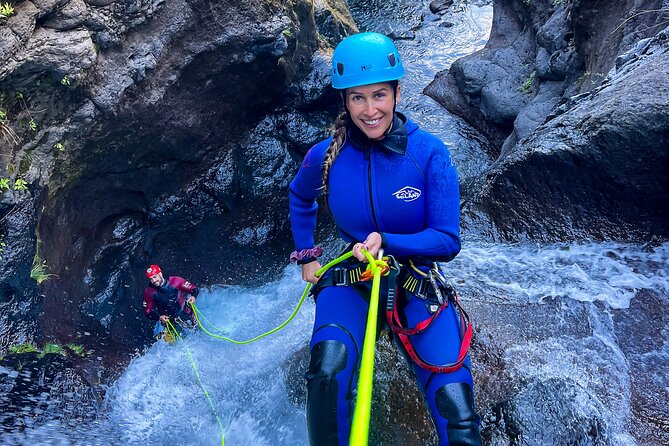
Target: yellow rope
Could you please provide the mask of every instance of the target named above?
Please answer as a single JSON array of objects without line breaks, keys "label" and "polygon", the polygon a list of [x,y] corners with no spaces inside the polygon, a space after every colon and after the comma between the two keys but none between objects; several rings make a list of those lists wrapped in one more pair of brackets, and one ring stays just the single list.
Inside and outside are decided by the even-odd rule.
[{"label": "yellow rope", "polygon": [[[220,332],[224,331],[211,324],[197,307],[192,303],[190,303],[192,309],[197,323],[204,333],[214,338],[230,342],[239,345],[249,344],[272,334],[283,328],[291,322],[297,314],[308,294],[312,284],[308,283],[295,308],[289,317],[285,321],[275,328],[250,339],[241,341],[232,339],[224,336],[213,333],[206,328],[202,323],[201,319],[215,330]],[[320,276],[333,266],[351,257],[354,253],[348,252],[328,263],[316,272],[316,276]]]},{"label": "yellow rope", "polygon": [[374,369],[374,360],[378,313],[379,292],[381,271],[387,267],[387,263],[383,260],[376,260],[364,249],[363,253],[369,262],[369,266],[373,273],[373,279],[363,347],[360,363],[356,400],[349,442],[349,446],[368,446],[369,427],[371,414],[372,389]]},{"label": "yellow rope", "polygon": [[[212,400],[201,379],[196,364],[188,347],[184,342],[180,343],[183,345],[186,351],[195,374],[197,381],[205,396],[209,404],[217,422],[221,432],[221,446],[224,446],[224,441],[225,431]],[[166,325],[166,331],[173,336],[174,339],[183,340],[176,328],[168,318]]]}]

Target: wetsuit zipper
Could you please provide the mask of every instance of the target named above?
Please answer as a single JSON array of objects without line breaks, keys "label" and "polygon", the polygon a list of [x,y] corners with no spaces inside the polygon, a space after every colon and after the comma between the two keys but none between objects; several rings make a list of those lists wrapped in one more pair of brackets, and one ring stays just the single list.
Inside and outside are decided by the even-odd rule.
[{"label": "wetsuit zipper", "polygon": [[367,171],[368,175],[368,181],[369,191],[370,205],[373,221],[377,232],[381,232],[377,221],[375,212],[374,205],[372,190],[371,164],[371,151],[374,147],[370,147],[370,149],[365,152],[365,156],[367,163],[368,167]]}]

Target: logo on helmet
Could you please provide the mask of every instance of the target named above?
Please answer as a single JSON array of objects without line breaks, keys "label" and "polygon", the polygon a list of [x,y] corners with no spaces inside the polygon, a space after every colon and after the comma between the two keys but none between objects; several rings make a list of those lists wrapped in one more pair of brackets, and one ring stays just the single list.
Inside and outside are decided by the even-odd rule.
[{"label": "logo on helmet", "polygon": [[364,71],[373,69],[373,65],[363,65],[360,67],[362,72],[363,71]]},{"label": "logo on helmet", "polygon": [[413,201],[417,199],[421,196],[422,192],[418,189],[410,186],[406,186],[391,195],[396,196],[396,198],[405,202],[409,202]]}]

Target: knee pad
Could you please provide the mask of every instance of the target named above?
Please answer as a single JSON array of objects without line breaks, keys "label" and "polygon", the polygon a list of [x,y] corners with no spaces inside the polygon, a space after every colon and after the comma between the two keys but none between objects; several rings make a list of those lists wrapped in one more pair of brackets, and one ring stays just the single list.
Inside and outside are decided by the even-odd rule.
[{"label": "knee pad", "polygon": [[437,390],[435,397],[435,401],[439,415],[447,420],[447,429],[448,445],[478,446],[482,445],[479,428],[479,418],[475,410],[474,394],[471,386],[467,383],[451,383],[443,386]]},{"label": "knee pad", "polygon": [[312,349],[309,369],[306,374],[307,384],[307,421],[310,445],[338,445],[337,409],[339,385],[336,375],[346,368],[348,357],[348,349],[342,342],[334,340],[325,340],[317,342]]}]

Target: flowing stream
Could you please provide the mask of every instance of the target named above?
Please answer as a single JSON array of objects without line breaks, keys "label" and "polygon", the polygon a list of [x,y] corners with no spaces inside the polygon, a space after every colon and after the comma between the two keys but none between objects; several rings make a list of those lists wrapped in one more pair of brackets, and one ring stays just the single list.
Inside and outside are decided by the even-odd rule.
[{"label": "flowing stream", "polygon": [[[450,278],[455,283],[466,306],[472,309],[475,323],[488,324],[487,332],[495,334],[510,383],[555,379],[577,383],[583,403],[575,410],[590,413],[596,410],[599,426],[604,426],[611,444],[634,445],[629,421],[632,416],[634,377],[630,360],[621,347],[625,341],[616,335],[616,315],[623,314],[641,290],[649,290],[665,299],[669,292],[669,243],[653,247],[609,243],[568,245],[501,245],[466,240],[461,254],[446,267]],[[2,444],[35,444],[220,445],[221,431],[216,415],[225,430],[227,445],[281,446],[307,445],[303,378],[293,366],[304,359],[314,315],[314,304],[308,298],[293,322],[278,333],[249,345],[239,346],[195,332],[173,346],[159,341],[133,361],[109,390],[96,423],[67,428],[56,421],[3,438]],[[439,70],[446,69],[452,61],[483,46],[490,32],[493,6],[470,4],[441,18],[430,13],[425,2],[402,0],[350,1],[352,11],[361,29],[394,33],[408,69],[399,109],[449,144],[462,178],[484,171],[491,161],[476,145],[460,137],[458,121],[420,92]],[[280,280],[257,288],[213,287],[204,290],[197,301],[200,309],[215,326],[234,339],[248,339],[280,324],[290,315],[304,288],[296,267],[289,266]],[[652,387],[666,400],[669,387],[665,372],[669,352],[666,340],[669,327],[656,327],[659,338],[652,347],[639,349],[645,369],[655,381]],[[527,409],[546,407],[554,396],[526,403]],[[194,373],[194,365],[213,405],[213,410]],[[505,387],[490,381],[479,385]],[[454,26],[441,26],[447,20]]]}]

